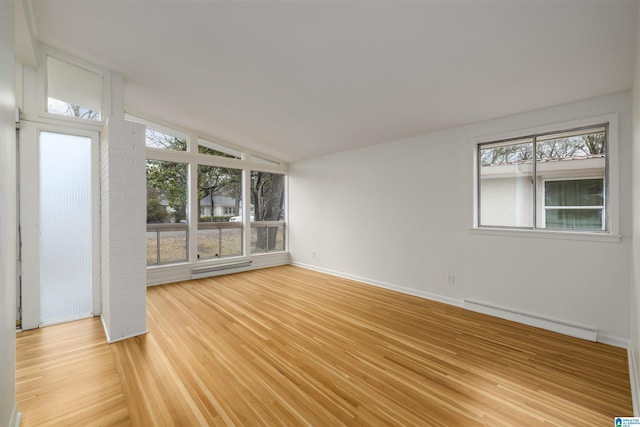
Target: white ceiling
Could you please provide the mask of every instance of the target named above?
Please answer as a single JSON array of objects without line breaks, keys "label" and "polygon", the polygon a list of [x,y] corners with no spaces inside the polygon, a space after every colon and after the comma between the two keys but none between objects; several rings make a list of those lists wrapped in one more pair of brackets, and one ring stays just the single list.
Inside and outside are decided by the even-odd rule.
[{"label": "white ceiling", "polygon": [[31,0],[39,40],[47,44],[125,75],[125,107],[288,161],[294,161],[498,117],[630,89],[633,81],[637,1],[442,1],[384,2],[354,1],[99,1]]}]

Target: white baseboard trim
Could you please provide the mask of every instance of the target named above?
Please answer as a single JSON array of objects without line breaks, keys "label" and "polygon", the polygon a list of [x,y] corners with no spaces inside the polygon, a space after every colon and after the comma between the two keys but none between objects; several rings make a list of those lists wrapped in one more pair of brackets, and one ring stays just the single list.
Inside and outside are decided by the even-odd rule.
[{"label": "white baseboard trim", "polygon": [[247,261],[251,261],[251,266],[236,267],[223,270],[209,272],[205,277],[212,277],[216,276],[266,268],[289,264],[289,252],[271,252],[273,253],[255,254],[245,258],[232,258],[217,260],[211,260],[211,262],[203,261],[195,264],[185,263],[163,266],[153,266],[147,268],[147,286],[152,286],[189,280],[199,277],[193,277],[193,270],[209,266],[214,267],[217,265],[231,263],[240,260]]},{"label": "white baseboard trim", "polygon": [[147,334],[149,330],[145,329],[145,330],[141,332],[128,334],[123,336],[116,339],[111,339],[104,317],[102,315],[100,316],[102,323],[106,339],[108,344],[110,344],[138,336]]},{"label": "white baseboard trim", "polygon": [[636,417],[640,416],[640,399],[639,378],[638,376],[640,373],[637,366],[634,350],[630,347],[628,350],[628,359],[629,373],[631,393],[632,398],[633,412],[633,416]]},{"label": "white baseboard trim", "polygon": [[17,405],[14,405],[11,418],[9,422],[9,426],[14,427],[19,427],[21,423],[22,416],[22,412],[18,412],[18,408]]},{"label": "white baseboard trim", "polygon": [[597,332],[595,328],[572,324],[555,319],[546,318],[535,314],[523,312],[482,302],[464,299],[463,304],[463,308],[472,311],[511,321],[543,329],[578,338],[594,342],[597,341]]},{"label": "white baseboard trim", "polygon": [[462,307],[462,300],[422,291],[401,286],[391,284],[384,282],[366,278],[360,276],[348,274],[332,270],[314,266],[294,261],[290,263],[295,266],[347,279],[353,280],[378,287],[431,300],[459,307]]},{"label": "white baseboard trim", "polygon": [[105,335],[108,344],[110,341],[109,331],[105,322],[105,319],[103,315],[102,314],[100,315],[101,321]]},{"label": "white baseboard trim", "polygon": [[[464,300],[461,300],[436,294],[395,285],[379,281],[328,269],[291,260],[290,264],[299,267],[335,276],[358,281],[367,284],[431,300],[463,308],[463,304]],[[629,340],[610,335],[597,333],[597,342],[611,345],[622,348],[629,349]],[[545,327],[547,329],[566,335],[570,335],[561,328],[556,330]],[[509,318],[508,320],[528,324],[524,322]]]},{"label": "white baseboard trim", "polygon": [[630,348],[630,342],[628,339],[624,339],[619,337],[606,334],[598,333],[598,337],[597,341],[601,343],[611,345],[617,347],[628,349]]},{"label": "white baseboard trim", "polygon": [[191,265],[183,263],[184,264],[179,264],[163,266],[153,266],[147,268],[147,286],[151,286],[187,280],[191,280]]},{"label": "white baseboard trim", "polygon": [[95,314],[91,313],[86,314],[77,316],[72,316],[67,318],[59,319],[54,321],[46,322],[41,322],[38,327],[40,328],[43,327],[56,325],[69,322],[95,317]]},{"label": "white baseboard trim", "polygon": [[129,334],[113,340],[109,339],[107,340],[108,344],[112,344],[116,342],[125,340],[139,336],[148,334],[148,330],[145,329],[144,331],[137,333],[135,333]]}]

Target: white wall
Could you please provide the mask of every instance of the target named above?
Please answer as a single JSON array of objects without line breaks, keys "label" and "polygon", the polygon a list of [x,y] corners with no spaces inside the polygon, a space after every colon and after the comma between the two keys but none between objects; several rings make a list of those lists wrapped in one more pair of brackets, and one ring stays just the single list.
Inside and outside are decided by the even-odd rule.
[{"label": "white wall", "polygon": [[[290,207],[289,216],[291,257],[294,263],[442,299],[454,303],[470,299],[597,329],[602,339],[624,345],[630,336],[629,286],[631,279],[631,120],[630,93],[622,93],[568,105],[560,106],[295,163],[290,166]],[[605,115],[619,112],[620,210],[620,231],[623,237],[621,243],[613,243],[480,235],[470,233],[473,207],[473,138],[544,125]],[[447,285],[447,275],[455,275],[455,285]],[[388,214],[387,206],[395,206],[395,214]]]},{"label": "white wall", "polygon": [[110,117],[101,135],[101,245],[102,249],[101,272],[102,300],[102,318],[108,342],[112,342],[146,333],[146,194],[145,167],[146,163],[145,126],[141,124],[128,122],[120,118]]},{"label": "white wall", "polygon": [[15,347],[16,255],[16,161],[15,138],[15,97],[14,74],[14,21],[14,2],[0,2],[0,64],[4,64],[0,69],[0,236],[0,426],[17,425],[17,409],[15,403]]},{"label": "white wall", "polygon": [[636,60],[634,84],[632,95],[632,120],[633,138],[632,143],[633,147],[632,154],[633,169],[632,182],[634,183],[632,196],[633,206],[633,249],[632,253],[633,271],[633,279],[631,285],[630,301],[631,315],[630,323],[631,327],[630,364],[631,385],[634,392],[634,411],[636,415],[640,415],[640,373],[638,369],[640,365],[640,327],[639,323],[640,315],[640,13],[638,19],[639,25],[636,40]]}]

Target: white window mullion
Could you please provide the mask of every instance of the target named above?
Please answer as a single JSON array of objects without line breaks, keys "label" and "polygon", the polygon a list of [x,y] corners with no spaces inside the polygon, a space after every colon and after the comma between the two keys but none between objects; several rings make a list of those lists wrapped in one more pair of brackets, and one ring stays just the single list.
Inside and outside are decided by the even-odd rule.
[{"label": "white window mullion", "polygon": [[538,186],[537,163],[537,136],[533,136],[532,141],[533,146],[532,151],[532,183],[533,188],[532,191],[532,227],[534,230],[538,228],[538,220],[537,216],[538,204],[538,191],[537,186]]},{"label": "white window mullion", "polygon": [[[189,261],[193,263],[197,262],[198,258],[198,222],[200,210],[197,184],[198,170],[198,164],[191,158],[189,162],[188,195],[189,193],[188,212],[188,235],[189,237],[188,252]],[[188,140],[188,151],[192,152],[197,152],[197,135],[193,134],[190,134]]]},{"label": "white window mullion", "polygon": [[243,228],[243,255],[247,257],[251,255],[251,220],[250,216],[251,206],[251,171],[245,168],[242,172],[242,184],[243,188],[242,195],[243,204],[242,208]]}]

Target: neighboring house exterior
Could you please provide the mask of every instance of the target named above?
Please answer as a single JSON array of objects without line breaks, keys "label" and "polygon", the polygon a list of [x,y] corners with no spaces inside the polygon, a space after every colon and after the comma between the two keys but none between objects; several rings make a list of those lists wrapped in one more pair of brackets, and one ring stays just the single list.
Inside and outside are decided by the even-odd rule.
[{"label": "neighboring house exterior", "polygon": [[[606,203],[603,196],[605,183],[606,160],[604,155],[591,155],[593,156],[546,160],[536,162],[536,228],[563,228],[569,220],[574,226],[569,228],[602,230],[606,227],[603,220]],[[520,163],[482,166],[481,170],[480,201],[480,216],[482,225],[512,227],[533,227],[532,211],[534,203],[534,189],[532,177],[532,163],[529,161]]]},{"label": "neighboring house exterior", "polygon": [[[236,215],[236,199],[231,197],[223,196],[214,196],[208,195],[200,200],[200,217],[219,217],[232,216]],[[241,209],[242,204],[240,200],[239,205],[239,209]],[[212,208],[212,201],[213,203],[213,211]]]}]

